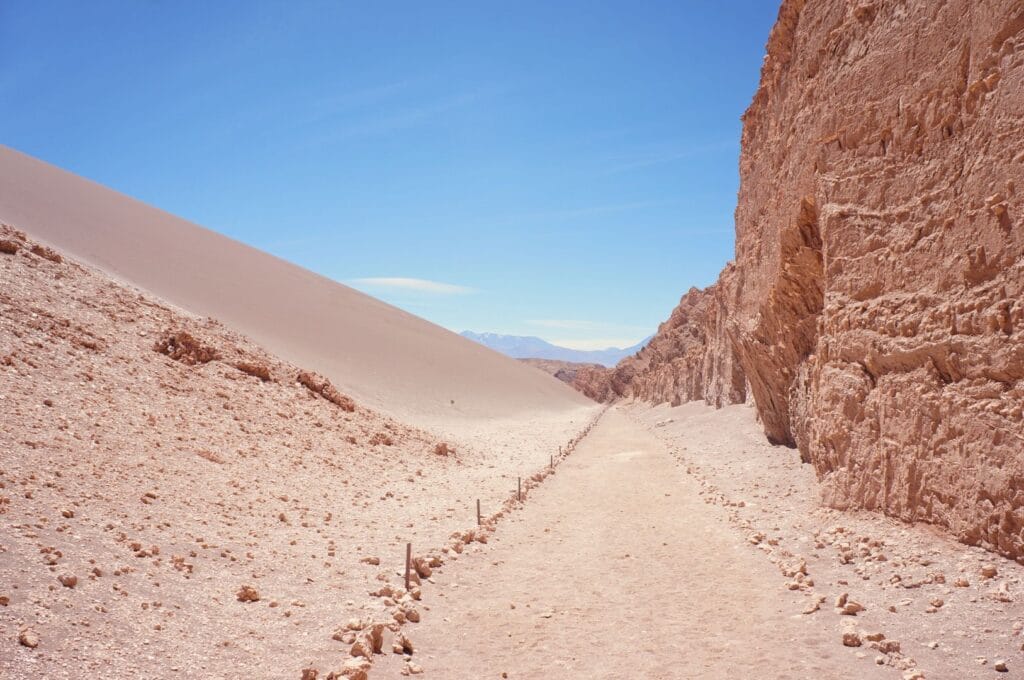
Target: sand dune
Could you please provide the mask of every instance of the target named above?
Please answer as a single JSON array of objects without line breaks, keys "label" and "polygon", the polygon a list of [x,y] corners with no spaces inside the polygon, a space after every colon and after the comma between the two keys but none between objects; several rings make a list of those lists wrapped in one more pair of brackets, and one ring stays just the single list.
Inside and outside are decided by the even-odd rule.
[{"label": "sand dune", "polygon": [[532,411],[568,411],[590,403],[568,387],[510,359],[426,321],[338,283],[6,147],[0,146],[0,220],[190,312],[215,318],[255,340],[284,359],[317,370],[360,401],[419,426],[452,428],[469,419],[514,416]]}]

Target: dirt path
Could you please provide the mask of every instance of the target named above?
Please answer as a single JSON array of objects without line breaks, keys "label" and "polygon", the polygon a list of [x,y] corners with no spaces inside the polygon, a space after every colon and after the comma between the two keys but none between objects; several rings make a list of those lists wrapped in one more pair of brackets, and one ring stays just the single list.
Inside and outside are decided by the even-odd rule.
[{"label": "dirt path", "polygon": [[[681,470],[658,440],[619,410],[612,408],[572,456],[531,497],[524,508],[502,523],[488,545],[479,547],[447,565],[423,600],[428,610],[422,623],[408,630],[419,651],[414,656],[430,678],[690,678],[713,677],[804,678],[894,678],[897,673],[854,658],[855,651],[841,646],[832,631],[818,629],[813,618],[799,615],[805,602],[781,587],[778,571],[723,519],[720,509],[706,504],[699,498],[699,484]],[[395,677],[400,669],[397,656],[374,665],[375,677]]]}]

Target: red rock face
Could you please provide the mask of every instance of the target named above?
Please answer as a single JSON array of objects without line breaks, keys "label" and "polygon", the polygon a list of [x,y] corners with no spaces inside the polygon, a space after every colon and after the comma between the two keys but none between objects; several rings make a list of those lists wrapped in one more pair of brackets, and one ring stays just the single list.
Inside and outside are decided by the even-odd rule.
[{"label": "red rock face", "polygon": [[744,378],[770,441],[796,446],[818,472],[832,506],[878,510],[903,519],[941,524],[962,540],[1024,559],[1024,215],[1024,4],[1018,0],[883,1],[785,0],[769,41],[759,89],[744,118],[735,262],[709,290],[689,292],[645,353],[618,366],[611,379],[614,391],[654,401],[700,399],[719,404],[742,400]]},{"label": "red rock face", "polygon": [[743,401],[745,392],[743,375],[723,332],[727,300],[723,299],[721,283],[703,290],[693,288],[684,295],[668,321],[662,324],[649,344],[635,356],[622,360],[608,376],[610,391],[616,396],[630,396],[655,403],[666,402],[676,405],[686,401],[704,399],[719,406]]},{"label": "red rock face", "polygon": [[1024,322],[1020,183],[1024,178],[1024,3],[968,1],[943,3],[785,4],[773,34],[759,92],[745,118],[741,174],[743,183],[737,215],[737,267],[749,274],[733,334],[770,440],[795,444],[819,472],[833,506],[879,509],[901,518],[943,524],[963,540],[1024,557],[1024,429],[1020,410],[1024,399]]}]

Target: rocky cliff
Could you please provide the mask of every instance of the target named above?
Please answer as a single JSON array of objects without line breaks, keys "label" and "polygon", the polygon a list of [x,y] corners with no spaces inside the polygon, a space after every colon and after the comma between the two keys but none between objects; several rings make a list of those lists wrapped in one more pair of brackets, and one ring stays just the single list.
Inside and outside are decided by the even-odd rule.
[{"label": "rocky cliff", "polygon": [[1024,559],[1024,238],[1020,186],[1024,179],[1024,2],[1017,0],[784,1],[768,44],[759,87],[743,120],[735,260],[709,290],[688,292],[648,348],[607,375],[613,393],[654,401],[704,399],[718,405],[752,397],[769,441],[798,447],[803,459],[815,465],[831,505],[878,510],[903,519],[941,524],[964,541]]},{"label": "rocky cliff", "polygon": [[[648,345],[634,356],[624,359],[605,378],[610,393],[620,396],[631,396],[642,400],[677,405],[683,402],[702,399],[717,406],[744,401],[745,394],[744,376],[728,341],[723,325],[728,307],[727,286],[720,283],[703,290],[693,288],[685,294],[668,320],[662,324]],[[591,376],[592,381],[597,382],[597,376]]]}]

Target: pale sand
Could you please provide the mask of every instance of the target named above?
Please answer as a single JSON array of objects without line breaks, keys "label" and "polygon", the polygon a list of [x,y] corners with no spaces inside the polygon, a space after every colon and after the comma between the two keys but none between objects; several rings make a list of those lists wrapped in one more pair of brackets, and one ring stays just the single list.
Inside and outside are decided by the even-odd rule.
[{"label": "pale sand", "polygon": [[[6,147],[0,146],[0,222],[5,222],[128,283],[195,314],[209,316],[247,336],[281,358],[327,375],[337,387],[367,404],[417,426],[457,431],[465,421],[494,418],[521,420],[533,414],[570,413],[593,404],[572,389],[496,352],[352,289]],[[469,431],[479,431],[479,423],[467,425]]]},{"label": "pale sand", "polygon": [[[409,632],[421,650],[413,656],[431,677],[450,678],[641,678],[891,678],[892,673],[858,659],[815,619],[797,616],[803,596],[782,589],[777,571],[727,522],[718,509],[702,503],[699,483],[678,466],[662,443],[617,408],[612,410],[545,484],[531,494],[525,508],[499,527],[492,540],[455,564],[447,566],[424,596],[431,608],[423,623]],[[377,663],[387,677],[398,677],[401,665],[396,660]]]}]

